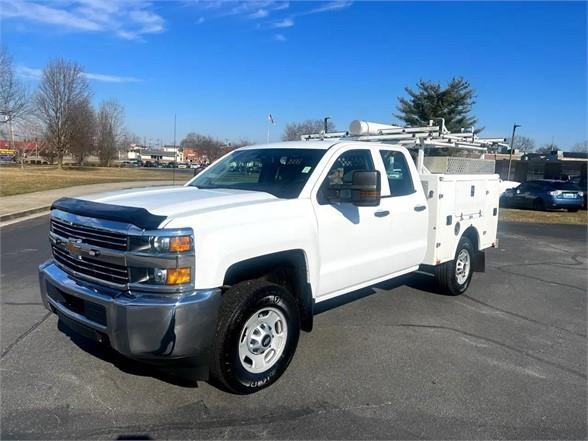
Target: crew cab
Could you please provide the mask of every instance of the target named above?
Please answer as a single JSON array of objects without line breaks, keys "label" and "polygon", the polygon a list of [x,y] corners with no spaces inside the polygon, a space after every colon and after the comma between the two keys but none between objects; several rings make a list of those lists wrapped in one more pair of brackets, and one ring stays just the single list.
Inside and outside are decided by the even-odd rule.
[{"label": "crew cab", "polygon": [[496,245],[499,193],[499,177],[491,174],[471,175],[420,173],[409,151],[400,145],[339,139],[328,139],[247,146],[228,153],[182,187],[165,187],[127,190],[74,199],[62,198],[52,205],[49,237],[53,258],[40,266],[41,297],[46,307],[77,330],[107,344],[131,359],[172,364],[187,363],[198,368],[199,378],[213,377],[219,385],[234,393],[252,393],[275,382],[289,365],[297,346],[300,330],[312,331],[313,312],[317,303],[421,269],[432,273],[445,293],[458,296],[468,288],[474,271],[483,271],[485,249]]}]

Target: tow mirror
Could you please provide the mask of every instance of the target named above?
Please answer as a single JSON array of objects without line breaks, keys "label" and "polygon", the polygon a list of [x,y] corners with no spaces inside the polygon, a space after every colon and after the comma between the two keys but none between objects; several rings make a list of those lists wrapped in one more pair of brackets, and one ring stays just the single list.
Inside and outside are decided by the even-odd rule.
[{"label": "tow mirror", "polygon": [[380,175],[380,171],[365,171],[357,170],[352,172],[351,183],[331,184],[326,190],[326,198],[329,203],[336,203],[349,202],[357,206],[378,206],[380,202],[381,192]]},{"label": "tow mirror", "polygon": [[351,196],[351,202],[356,206],[377,206],[380,204],[381,192],[381,186],[380,171],[354,171],[352,175]]}]

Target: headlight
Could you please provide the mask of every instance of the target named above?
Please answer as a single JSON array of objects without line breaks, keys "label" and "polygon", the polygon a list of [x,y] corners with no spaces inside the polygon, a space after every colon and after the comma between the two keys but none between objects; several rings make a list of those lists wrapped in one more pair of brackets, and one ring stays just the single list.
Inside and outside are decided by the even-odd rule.
[{"label": "headlight", "polygon": [[556,191],[550,191],[549,194],[553,196],[558,196],[562,194],[562,191],[558,190],[554,190]]},{"label": "headlight", "polygon": [[191,236],[174,236],[170,237],[156,236],[151,239],[151,246],[153,250],[160,253],[175,252],[182,252],[191,251],[193,248],[193,241]]},{"label": "headlight", "polygon": [[578,195],[579,197],[583,197],[584,196],[584,192],[582,191],[578,191]]},{"label": "headlight", "polygon": [[188,266],[184,268],[177,268],[161,269],[157,268],[153,269],[153,273],[151,279],[154,283],[164,285],[177,285],[189,283],[191,282],[191,270]]}]

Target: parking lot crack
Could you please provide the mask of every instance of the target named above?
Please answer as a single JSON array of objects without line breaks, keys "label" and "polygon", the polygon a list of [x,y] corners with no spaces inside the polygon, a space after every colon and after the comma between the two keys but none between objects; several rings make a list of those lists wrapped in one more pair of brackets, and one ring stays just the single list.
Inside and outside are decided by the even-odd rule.
[{"label": "parking lot crack", "polygon": [[38,328],[45,320],[51,316],[52,312],[47,312],[39,321],[35,323],[27,330],[21,334],[10,344],[5,349],[0,356],[0,359],[2,359],[21,341]]},{"label": "parking lot crack", "polygon": [[515,265],[506,265],[502,266],[496,267],[497,270],[508,274],[526,278],[538,281],[552,285],[564,287],[571,289],[578,290],[585,292],[587,288],[577,287],[577,286],[545,279],[538,277],[520,273],[506,269]]},{"label": "parking lot crack", "polygon": [[388,325],[386,326],[412,328],[435,329],[450,331],[458,333],[469,337],[478,339],[504,348],[511,351],[515,352],[532,359],[546,364],[558,369],[562,370],[570,374],[586,380],[587,377],[585,373],[576,371],[560,364],[536,356],[528,351],[523,350],[491,338],[481,336],[465,331],[459,329],[441,325],[428,325],[412,324],[406,323],[408,324],[400,324]]},{"label": "parking lot crack", "polygon": [[466,294],[464,294],[460,297],[469,299],[469,300],[489,308],[511,316],[542,326],[548,329],[554,329],[568,333],[579,337],[586,338],[586,334],[578,333],[570,330],[546,323],[527,317],[517,313],[513,312],[494,306],[470,296]]}]

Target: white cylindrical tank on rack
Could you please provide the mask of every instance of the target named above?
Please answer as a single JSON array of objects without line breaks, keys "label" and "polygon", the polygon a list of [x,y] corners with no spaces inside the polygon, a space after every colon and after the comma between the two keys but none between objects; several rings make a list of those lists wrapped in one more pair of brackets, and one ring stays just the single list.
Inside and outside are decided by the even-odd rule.
[{"label": "white cylindrical tank on rack", "polygon": [[388,129],[396,129],[401,128],[400,126],[390,125],[360,120],[354,120],[350,123],[349,130],[350,134],[355,136],[378,135],[380,134],[379,130]]}]

